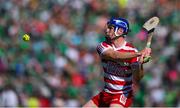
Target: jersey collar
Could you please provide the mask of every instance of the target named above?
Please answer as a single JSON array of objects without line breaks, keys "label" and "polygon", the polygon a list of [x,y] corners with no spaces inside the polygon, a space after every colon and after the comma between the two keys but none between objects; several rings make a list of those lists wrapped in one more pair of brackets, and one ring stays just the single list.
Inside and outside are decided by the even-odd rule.
[{"label": "jersey collar", "polygon": [[122,49],[124,46],[125,48],[125,46],[127,42],[125,41],[122,46],[116,48],[116,47],[112,44],[113,49],[116,50]]}]

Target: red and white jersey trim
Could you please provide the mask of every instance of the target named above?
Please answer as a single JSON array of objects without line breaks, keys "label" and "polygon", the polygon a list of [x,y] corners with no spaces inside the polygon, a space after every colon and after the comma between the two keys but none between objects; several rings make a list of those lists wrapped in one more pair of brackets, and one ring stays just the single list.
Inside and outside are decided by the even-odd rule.
[{"label": "red and white jersey trim", "polygon": [[128,77],[118,77],[110,74],[104,73],[104,77],[110,79],[110,80],[119,81],[131,81],[132,80],[132,76]]},{"label": "red and white jersey trim", "polygon": [[106,88],[111,88],[115,90],[121,90],[132,87],[132,85],[125,85],[127,86],[113,84],[105,82],[105,88],[108,87]]},{"label": "red and white jersey trim", "polygon": [[113,47],[108,44],[104,42],[103,42],[99,44],[96,49],[98,50],[96,51],[100,54],[98,55],[102,55],[102,53],[103,53],[107,50],[111,48],[112,50],[112,48]]},{"label": "red and white jersey trim", "polygon": [[131,85],[132,83],[132,81],[119,81],[111,80],[107,78],[104,77],[104,80],[105,82],[117,85],[123,85],[123,86],[127,85]]},{"label": "red and white jersey trim", "polygon": [[121,90],[119,91],[108,89],[105,88],[104,91],[112,94],[116,94],[123,93],[127,93],[131,91],[133,90],[131,89],[124,91]]}]

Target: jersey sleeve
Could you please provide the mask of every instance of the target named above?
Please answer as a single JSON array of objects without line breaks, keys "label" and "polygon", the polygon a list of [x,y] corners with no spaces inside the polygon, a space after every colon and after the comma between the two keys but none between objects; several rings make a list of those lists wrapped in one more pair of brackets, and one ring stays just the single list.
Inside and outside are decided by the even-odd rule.
[{"label": "jersey sleeve", "polygon": [[107,50],[113,47],[110,46],[110,45],[105,42],[103,42],[99,44],[98,45],[96,49],[99,55],[101,55]]}]

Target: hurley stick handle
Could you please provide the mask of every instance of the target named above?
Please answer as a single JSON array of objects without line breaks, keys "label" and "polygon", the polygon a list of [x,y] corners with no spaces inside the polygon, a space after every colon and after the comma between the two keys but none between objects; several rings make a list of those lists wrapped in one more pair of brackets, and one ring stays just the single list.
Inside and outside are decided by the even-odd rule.
[{"label": "hurley stick handle", "polygon": [[[153,32],[149,33],[148,36],[146,46],[148,48],[150,48],[153,34]],[[152,58],[151,56],[148,56],[144,58],[143,61],[144,63],[145,61],[145,63],[150,61]]]}]

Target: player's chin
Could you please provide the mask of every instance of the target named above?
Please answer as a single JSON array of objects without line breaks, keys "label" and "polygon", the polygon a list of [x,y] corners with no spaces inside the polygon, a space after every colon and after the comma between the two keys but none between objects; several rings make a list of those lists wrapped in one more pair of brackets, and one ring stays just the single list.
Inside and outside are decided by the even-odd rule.
[{"label": "player's chin", "polygon": [[107,33],[105,36],[106,38],[110,38],[110,37]]},{"label": "player's chin", "polygon": [[108,40],[110,43],[111,39],[110,37],[109,37],[105,37],[107,42]]}]

